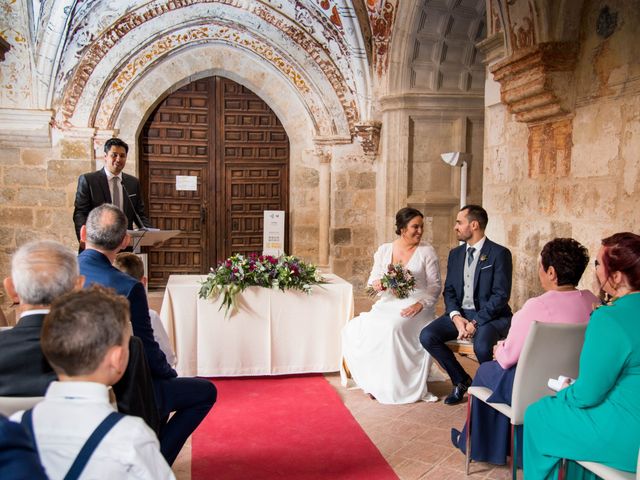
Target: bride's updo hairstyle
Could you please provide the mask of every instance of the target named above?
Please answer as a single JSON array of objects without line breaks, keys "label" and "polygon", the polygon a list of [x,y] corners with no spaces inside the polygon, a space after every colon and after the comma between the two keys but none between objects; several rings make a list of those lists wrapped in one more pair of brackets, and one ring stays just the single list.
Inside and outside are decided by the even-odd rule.
[{"label": "bride's updo hairstyle", "polygon": [[640,236],[630,232],[622,232],[613,235],[602,240],[602,246],[605,247],[602,257],[602,266],[607,277],[608,277],[614,272],[619,271],[625,275],[630,288],[634,290],[640,290]]},{"label": "bride's updo hairstyle", "polygon": [[403,228],[407,228],[408,223],[417,216],[424,218],[423,214],[418,210],[414,208],[408,207],[404,207],[397,212],[395,221],[396,231],[395,230],[396,235],[400,235]]}]

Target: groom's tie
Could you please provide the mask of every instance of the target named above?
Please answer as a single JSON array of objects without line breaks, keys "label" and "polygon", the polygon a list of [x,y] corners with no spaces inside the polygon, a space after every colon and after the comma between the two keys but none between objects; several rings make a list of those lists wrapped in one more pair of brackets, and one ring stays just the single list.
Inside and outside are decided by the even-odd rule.
[{"label": "groom's tie", "polygon": [[474,255],[475,249],[474,247],[469,247],[467,251],[467,263],[469,267],[472,264]]}]

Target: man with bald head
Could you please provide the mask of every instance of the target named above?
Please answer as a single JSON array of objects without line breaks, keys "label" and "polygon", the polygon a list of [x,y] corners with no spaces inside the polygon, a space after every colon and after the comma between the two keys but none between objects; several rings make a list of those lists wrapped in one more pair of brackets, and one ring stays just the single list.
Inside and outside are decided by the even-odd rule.
[{"label": "man with bald head", "polygon": [[11,275],[4,280],[5,289],[12,300],[18,304],[17,311],[18,322],[14,328],[0,332],[0,396],[43,396],[50,382],[58,379],[40,349],[40,333],[43,321],[52,301],[59,296],[82,286],[84,279],[79,273],[78,265],[75,253],[57,242],[45,240],[25,244],[13,254],[11,266]]}]

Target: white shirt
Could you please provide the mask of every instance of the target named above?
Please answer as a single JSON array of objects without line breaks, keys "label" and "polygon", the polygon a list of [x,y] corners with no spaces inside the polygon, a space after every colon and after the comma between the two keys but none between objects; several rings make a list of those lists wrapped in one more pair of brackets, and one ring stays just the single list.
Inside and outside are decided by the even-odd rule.
[{"label": "white shirt", "polygon": [[114,197],[113,184],[112,180],[115,176],[119,178],[118,187],[120,191],[120,197],[122,205],[121,206],[124,211],[124,201],[125,201],[123,188],[122,187],[122,171],[118,175],[114,175],[104,166],[104,171],[107,177],[107,180],[111,196],[112,202]]},{"label": "white shirt", "polygon": [[163,325],[161,318],[155,310],[149,309],[149,314],[153,331],[154,338],[167,358],[167,362],[174,368],[176,365],[176,356],[167,333]]},{"label": "white shirt", "polygon": [[[45,399],[33,408],[33,423],[38,451],[43,465],[49,478],[53,480],[64,478],[86,440],[105,417],[115,409],[109,404],[108,390],[105,385],[92,382],[52,382],[46,392]],[[140,417],[126,416],[117,423],[102,440],[94,452],[81,475],[81,479],[176,479],[161,453],[157,437]],[[20,422],[23,410],[11,416],[11,421]]]}]

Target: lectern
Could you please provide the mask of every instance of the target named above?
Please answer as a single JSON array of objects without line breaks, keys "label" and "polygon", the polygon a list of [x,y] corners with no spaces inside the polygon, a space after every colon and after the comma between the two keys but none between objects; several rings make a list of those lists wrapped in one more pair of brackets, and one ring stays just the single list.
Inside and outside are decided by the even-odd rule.
[{"label": "lectern", "polygon": [[140,248],[144,246],[151,246],[158,245],[176,236],[182,232],[179,230],[163,230],[151,228],[146,229],[128,230],[127,232],[131,237],[133,252],[142,259],[144,266],[144,273],[148,278],[148,267],[147,254],[140,253]]}]

